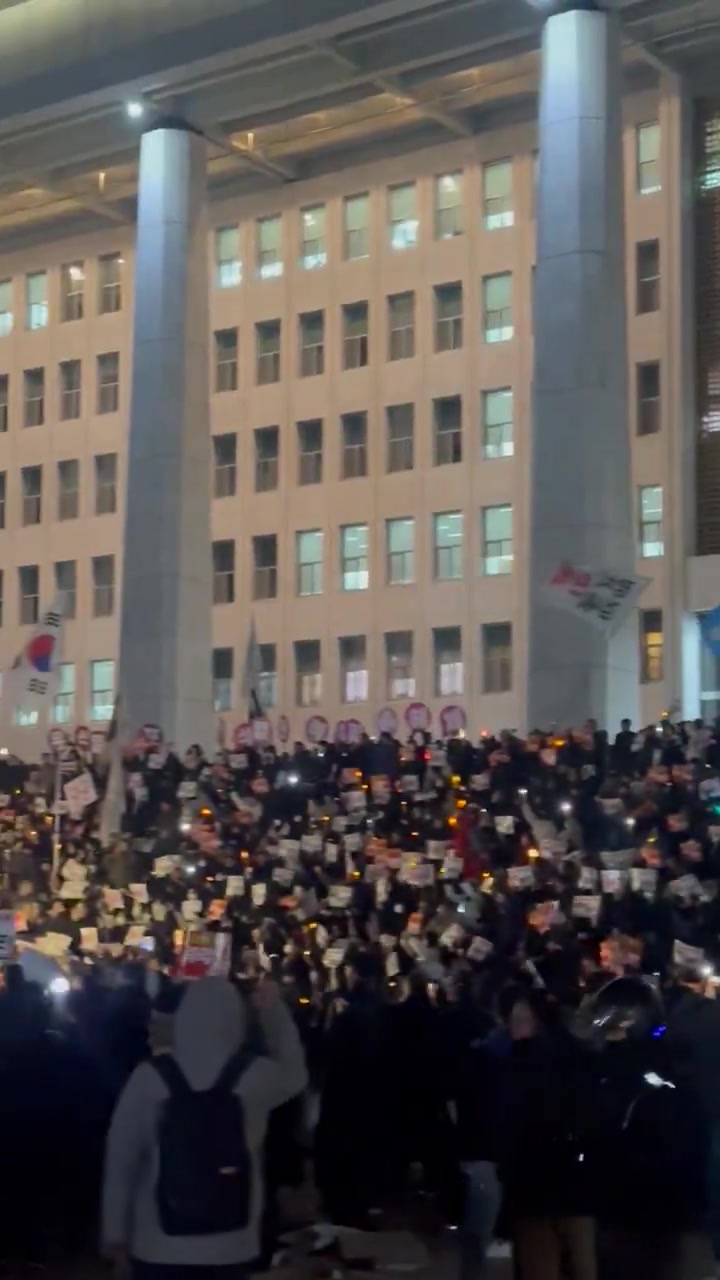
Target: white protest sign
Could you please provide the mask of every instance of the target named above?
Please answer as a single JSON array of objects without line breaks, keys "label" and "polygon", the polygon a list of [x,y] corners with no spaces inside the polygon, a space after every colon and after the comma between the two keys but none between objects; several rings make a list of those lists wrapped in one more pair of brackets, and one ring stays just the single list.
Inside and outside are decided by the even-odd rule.
[{"label": "white protest sign", "polygon": [[435,878],[435,869],[433,865],[428,863],[419,863],[413,867],[408,868],[405,878],[408,883],[418,888],[429,887],[433,885]]},{"label": "white protest sign", "polygon": [[366,793],[361,790],[354,790],[343,793],[343,799],[347,813],[363,811],[367,805],[367,800]]},{"label": "white protest sign", "polygon": [[124,945],[127,947],[138,947],[146,934],[146,926],[142,925],[133,925],[128,928],[125,938]]},{"label": "white protest sign", "polygon": [[332,885],[329,890],[328,897],[328,905],[332,908],[344,909],[350,904],[352,897],[353,887],[348,885]]},{"label": "white protest sign", "polygon": [[355,832],[345,834],[343,840],[345,851],[349,853],[353,853],[359,851],[362,847],[363,841],[362,834]]},{"label": "white protest sign", "polygon": [[385,959],[385,973],[388,978],[393,978],[397,977],[400,971],[399,957],[394,950],[389,952]]},{"label": "white protest sign", "polygon": [[465,930],[458,924],[452,924],[440,935],[439,940],[440,945],[445,948],[452,949],[460,944],[465,936]]},{"label": "white protest sign", "polygon": [[110,911],[119,911],[124,909],[124,898],[121,890],[107,887],[103,888],[103,895],[106,907]]},{"label": "white protest sign", "polygon": [[36,940],[35,947],[47,955],[58,958],[63,957],[68,951],[71,945],[72,940],[70,936],[53,932],[48,932],[45,936]]},{"label": "white protest sign", "polygon": [[15,919],[15,912],[7,909],[0,911],[0,961],[7,961],[12,959],[14,953],[16,936]]},{"label": "white protest sign", "polygon": [[416,794],[419,790],[420,784],[417,775],[408,774],[401,777],[401,788],[403,792],[410,794]]},{"label": "white protest sign", "polygon": [[624,811],[625,806],[623,800],[619,798],[600,798],[599,803],[605,815],[612,816]]},{"label": "white protest sign", "polygon": [[284,838],[279,841],[279,854],[284,860],[294,863],[298,862],[301,845],[299,841],[291,839]]},{"label": "white protest sign", "polygon": [[191,800],[196,798],[198,789],[197,782],[190,780],[185,780],[179,785],[177,793],[178,797],[182,800]]},{"label": "white protest sign", "polygon": [[528,866],[516,866],[508,868],[508,884],[514,889],[531,888],[534,884],[534,871],[532,867]]},{"label": "white protest sign", "polygon": [[332,865],[338,862],[339,854],[339,845],[333,842],[327,842],[324,847],[324,860],[327,865]]},{"label": "white protest sign", "polygon": [[701,898],[703,895],[702,887],[697,877],[692,874],[686,874],[670,882],[668,888],[671,894],[684,902],[688,902],[695,898]]},{"label": "white protest sign", "polygon": [[676,965],[687,966],[693,968],[697,968],[703,966],[705,959],[703,949],[688,945],[678,940],[674,940],[673,945],[673,961]]},{"label": "white protest sign", "polygon": [[603,869],[601,873],[601,878],[602,892],[606,894],[619,894],[623,891],[627,873],[623,870],[615,869]]},{"label": "white protest sign", "polygon": [[573,898],[572,907],[572,915],[576,918],[581,918],[589,920],[594,926],[597,922],[601,904],[601,899],[600,895],[579,895]]},{"label": "white protest sign", "polygon": [[553,571],[541,588],[543,595],[548,603],[586,619],[595,628],[607,633],[620,623],[637,601],[649,582],[649,578],[606,570],[593,569],[576,566],[568,561],[562,561]]},{"label": "white protest sign", "polygon": [[650,899],[654,898],[657,886],[658,873],[655,868],[637,867],[633,867],[630,872],[631,876],[631,887],[634,892],[640,892]]},{"label": "white protest sign", "polygon": [[312,854],[319,854],[322,850],[322,836],[320,832],[311,832],[303,835],[301,839],[301,849],[305,852]]},{"label": "white protest sign", "polygon": [[494,822],[495,828],[498,834],[511,836],[514,832],[515,828],[515,817],[511,815],[496,815]]},{"label": "white protest sign", "polygon": [[88,887],[86,878],[81,878],[71,879],[64,881],[60,889],[60,897],[64,900],[80,900],[84,898]]},{"label": "white protest sign", "polygon": [[294,877],[294,871],[292,867],[280,866],[274,866],[272,873],[272,879],[283,886],[287,887],[292,884]]},{"label": "white protest sign", "polygon": [[177,858],[173,855],[162,855],[154,860],[153,873],[155,877],[164,878],[170,875],[177,865]]},{"label": "white protest sign", "polygon": [[197,898],[188,898],[183,901],[181,908],[181,913],[184,920],[191,922],[197,919],[201,913],[202,905]]},{"label": "white protest sign", "polygon": [[343,961],[347,950],[348,942],[339,942],[334,944],[325,951],[323,957],[323,962],[328,969],[339,968]]},{"label": "white protest sign", "polygon": [[146,904],[149,900],[149,896],[147,884],[143,883],[134,883],[129,886],[130,893],[134,901],[139,904]]},{"label": "white protest sign", "polygon": [[476,962],[480,962],[487,958],[493,951],[493,944],[487,939],[476,935],[473,939],[466,953],[467,958]]},{"label": "white protest sign", "polygon": [[621,850],[601,852],[600,857],[603,865],[606,869],[623,870],[630,870],[637,855],[637,850],[633,848]]},{"label": "white protest sign", "polygon": [[426,857],[431,861],[443,861],[447,852],[447,842],[443,840],[437,840],[435,841],[427,841],[426,846]]},{"label": "white protest sign", "polygon": [[226,886],[226,897],[237,897],[244,896],[245,892],[245,883],[244,876],[240,875],[231,875],[227,877]]},{"label": "white protest sign", "polygon": [[267,895],[267,886],[265,882],[257,882],[252,884],[251,889],[251,898],[253,906],[261,906],[265,903]]},{"label": "white protest sign", "polygon": [[459,879],[463,870],[463,859],[449,852],[443,862],[441,873],[445,878],[450,880]]},{"label": "white protest sign", "polygon": [[80,929],[80,942],[81,950],[89,952],[97,952],[99,944],[97,928],[91,927],[85,927]]},{"label": "white protest sign", "polygon": [[491,776],[489,772],[479,774],[471,775],[470,780],[470,789],[473,791],[484,791],[489,789],[491,784]]},{"label": "white protest sign", "polygon": [[596,888],[598,881],[598,872],[595,868],[587,866],[581,866],[578,883],[578,887],[582,890],[593,892]]},{"label": "white protest sign", "polygon": [[64,795],[69,807],[70,816],[75,820],[81,818],[85,809],[97,800],[97,792],[91,775],[86,772],[64,784]]}]

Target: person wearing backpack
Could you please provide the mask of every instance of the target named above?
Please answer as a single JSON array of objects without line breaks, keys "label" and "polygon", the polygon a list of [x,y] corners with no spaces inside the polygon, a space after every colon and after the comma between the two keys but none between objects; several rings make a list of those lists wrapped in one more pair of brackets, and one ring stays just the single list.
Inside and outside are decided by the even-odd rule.
[{"label": "person wearing backpack", "polygon": [[258,1255],[263,1196],[261,1159],[270,1111],[304,1090],[308,1075],[298,1032],[275,984],[265,980],[254,995],[267,1055],[255,1057],[244,1051],[248,1019],[246,1006],[238,990],[223,978],[206,978],[190,985],[175,1017],[173,1051],[141,1064],[130,1078],[118,1102],[108,1135],[103,1196],[102,1244],[121,1272],[136,1280],[238,1280]]}]

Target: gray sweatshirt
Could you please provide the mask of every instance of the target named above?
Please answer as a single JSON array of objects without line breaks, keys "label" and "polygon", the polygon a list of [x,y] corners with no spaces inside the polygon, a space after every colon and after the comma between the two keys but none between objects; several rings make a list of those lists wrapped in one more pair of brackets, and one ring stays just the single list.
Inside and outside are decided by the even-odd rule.
[{"label": "gray sweatshirt", "polygon": [[[166,1236],[159,1222],[156,1193],[159,1162],[157,1136],[161,1105],[167,1096],[166,1086],[150,1063],[142,1063],[131,1076],[117,1104],[108,1136],[103,1194],[102,1234],[104,1247],[124,1246],[133,1258],[144,1262],[193,1266],[222,1266],[248,1262],[259,1255],[259,1231],[262,1208],[262,1151],[270,1111],[304,1090],[308,1080],[301,1042],[289,1011],[274,993],[260,1009],[260,1020],[269,1055],[253,1062],[242,1075],[235,1089],[244,1104],[247,1142],[252,1170],[250,1222],[244,1230],[199,1237]],[[191,1087],[200,1090],[210,1088],[229,1059],[240,1049],[246,1034],[246,1011],[238,991],[222,978],[206,978],[191,985],[175,1017],[174,1055]]]}]

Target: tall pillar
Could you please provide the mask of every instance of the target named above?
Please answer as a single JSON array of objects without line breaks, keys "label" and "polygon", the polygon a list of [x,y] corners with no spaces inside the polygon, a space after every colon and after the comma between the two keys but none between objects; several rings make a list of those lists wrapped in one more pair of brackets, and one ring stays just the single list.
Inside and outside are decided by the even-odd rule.
[{"label": "tall pillar", "polygon": [[123,581],[118,689],[123,725],[132,732],[147,721],[160,725],[167,738],[183,751],[193,741],[211,750],[214,740],[211,680],[211,566],[209,484],[208,325],[207,250],[205,200],[206,142],[180,119],[161,120],[145,133],[141,143],[137,232],[132,387],[127,474]]},{"label": "tall pillar", "polygon": [[597,10],[592,0],[576,0],[548,18],[543,31],[535,295],[535,348],[529,570],[528,726],[577,725],[590,716],[612,731],[623,716],[637,717],[639,705],[639,649],[636,610],[609,641],[582,618],[547,605],[541,586],[563,558],[583,567],[631,572],[635,565],[630,444],[627,405],[621,54],[619,23],[613,14]]}]

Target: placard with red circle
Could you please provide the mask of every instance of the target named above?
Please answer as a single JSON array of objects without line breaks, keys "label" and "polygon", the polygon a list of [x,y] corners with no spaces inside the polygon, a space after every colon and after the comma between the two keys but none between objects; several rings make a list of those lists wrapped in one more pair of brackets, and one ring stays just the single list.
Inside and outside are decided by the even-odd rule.
[{"label": "placard with red circle", "polygon": [[378,732],[383,733],[388,733],[395,737],[398,729],[398,717],[395,711],[390,707],[385,706],[378,714],[376,720]]},{"label": "placard with red circle", "polygon": [[448,705],[440,712],[440,722],[443,736],[447,737],[455,733],[464,732],[467,726],[467,716],[464,709],[458,705]]},{"label": "placard with red circle", "polygon": [[284,744],[288,742],[290,737],[290,723],[288,718],[286,715],[282,715],[278,718],[277,727],[277,735],[280,742]]},{"label": "placard with red circle", "polygon": [[334,738],[336,742],[349,745],[358,743],[365,732],[365,727],[358,719],[351,718],[338,721],[335,729]]},{"label": "placard with red circle", "polygon": [[313,715],[306,720],[305,731],[307,739],[312,743],[317,743],[327,738],[329,731],[329,722],[324,716],[318,715]]},{"label": "placard with red circle", "polygon": [[81,751],[86,752],[91,752],[93,744],[92,739],[92,734],[89,728],[85,726],[78,726],[75,731],[74,739],[76,747]]},{"label": "placard with red circle", "polygon": [[152,723],[145,723],[140,730],[140,736],[150,748],[156,748],[163,740],[163,732],[159,725]]},{"label": "placard with red circle", "polygon": [[405,712],[405,719],[408,726],[411,730],[421,730],[426,731],[430,730],[432,722],[432,715],[429,707],[425,704],[421,702],[413,702],[407,708]]},{"label": "placard with red circle", "polygon": [[238,750],[252,745],[252,731],[250,722],[244,722],[235,726],[232,735],[232,739],[233,747]]},{"label": "placard with red circle", "polygon": [[265,717],[256,717],[251,721],[250,725],[252,740],[256,745],[266,745],[272,743],[272,727],[270,721]]}]

